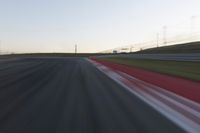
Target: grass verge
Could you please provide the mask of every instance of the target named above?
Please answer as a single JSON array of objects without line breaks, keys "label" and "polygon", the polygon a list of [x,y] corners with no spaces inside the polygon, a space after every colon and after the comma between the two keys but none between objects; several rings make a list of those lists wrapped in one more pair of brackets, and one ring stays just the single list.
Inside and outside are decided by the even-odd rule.
[{"label": "grass verge", "polygon": [[180,77],[191,80],[200,82],[200,63],[198,62],[192,62],[176,61],[172,61],[154,60],[147,60],[135,59],[121,58],[117,58],[114,57],[110,58],[104,58],[99,60],[103,60],[108,61],[115,63],[121,64],[134,67],[152,71],[157,72],[164,74]]}]

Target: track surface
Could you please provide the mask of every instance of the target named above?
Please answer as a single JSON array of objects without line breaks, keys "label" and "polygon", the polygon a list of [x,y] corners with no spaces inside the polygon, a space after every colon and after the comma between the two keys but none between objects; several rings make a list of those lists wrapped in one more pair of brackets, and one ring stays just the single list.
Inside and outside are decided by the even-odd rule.
[{"label": "track surface", "polygon": [[0,133],[80,133],[148,133],[161,133],[185,132],[146,104],[102,73],[87,61],[81,58],[26,58],[16,60],[0,62]]}]

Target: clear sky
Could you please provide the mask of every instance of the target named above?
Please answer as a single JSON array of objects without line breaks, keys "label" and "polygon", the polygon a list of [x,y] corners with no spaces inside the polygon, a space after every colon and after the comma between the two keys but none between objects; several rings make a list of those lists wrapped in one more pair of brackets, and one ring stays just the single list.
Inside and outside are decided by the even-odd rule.
[{"label": "clear sky", "polygon": [[4,51],[15,52],[74,52],[74,44],[78,44],[78,52],[95,52],[120,46],[127,45],[152,39],[157,32],[161,30],[163,25],[172,25],[188,19],[194,15],[200,15],[200,0],[0,0],[0,34],[1,46]]}]

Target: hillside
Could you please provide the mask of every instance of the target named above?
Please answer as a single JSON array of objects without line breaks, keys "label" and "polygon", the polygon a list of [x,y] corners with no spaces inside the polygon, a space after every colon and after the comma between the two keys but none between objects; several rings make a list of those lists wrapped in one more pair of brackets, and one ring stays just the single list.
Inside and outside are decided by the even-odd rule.
[{"label": "hillside", "polygon": [[175,53],[173,54],[178,53],[200,53],[200,42],[190,42],[192,43],[180,44],[175,45],[160,47],[156,48],[152,48],[136,52],[137,53],[149,54],[158,53]]}]

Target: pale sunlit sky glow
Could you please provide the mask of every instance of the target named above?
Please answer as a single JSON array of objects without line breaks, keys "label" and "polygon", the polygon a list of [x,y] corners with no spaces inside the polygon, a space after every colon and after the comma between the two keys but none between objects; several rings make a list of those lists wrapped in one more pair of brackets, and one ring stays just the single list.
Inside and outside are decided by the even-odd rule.
[{"label": "pale sunlit sky glow", "polygon": [[162,27],[165,25],[175,25],[185,21],[190,20],[191,16],[196,16],[200,15],[200,0],[0,0],[0,30],[1,50],[8,52],[74,52],[74,44],[78,44],[78,52],[96,52],[120,46],[151,40],[155,38],[156,33],[162,31]]}]

